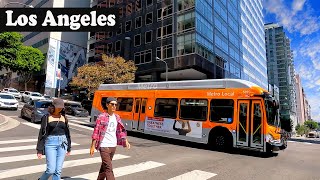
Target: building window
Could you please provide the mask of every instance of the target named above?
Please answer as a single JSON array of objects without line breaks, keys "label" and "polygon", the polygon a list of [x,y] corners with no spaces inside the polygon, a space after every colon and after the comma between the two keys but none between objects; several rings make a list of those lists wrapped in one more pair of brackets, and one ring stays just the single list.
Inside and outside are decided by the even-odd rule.
[{"label": "building window", "polygon": [[[158,21],[161,20],[162,17],[160,16],[163,16],[164,19],[169,16],[173,13],[172,6],[171,4],[170,6],[164,7],[163,6],[163,11],[161,7],[159,10],[158,8],[157,13],[157,17]],[[162,14],[162,10],[163,12],[163,14]]]},{"label": "building window", "polygon": [[178,37],[177,40],[178,55],[183,55],[193,53],[195,52],[195,34],[186,34],[188,35],[180,36]]},{"label": "building window", "polygon": [[134,58],[135,64],[140,64],[147,63],[152,61],[152,49],[151,49],[144,51],[135,53]]},{"label": "building window", "polygon": [[108,43],[107,46],[107,50],[106,48],[107,53],[112,54],[113,44],[112,43]]},{"label": "building window", "polygon": [[207,119],[208,105],[208,100],[204,99],[181,99],[180,104],[180,119],[191,120],[197,120],[204,121]]},{"label": "building window", "polygon": [[147,7],[152,5],[153,4],[153,0],[146,0],[146,5]]},{"label": "building window", "polygon": [[152,41],[152,31],[149,31],[145,33],[145,43],[148,44],[146,43],[151,43]]},{"label": "building window", "polygon": [[190,12],[192,13],[188,13],[184,15],[178,16],[178,31],[182,31],[193,30],[195,26],[195,21],[194,12]]},{"label": "building window", "polygon": [[146,25],[152,24],[153,22],[153,13],[151,12],[147,14],[146,13],[146,17],[145,21]]},{"label": "building window", "polygon": [[115,46],[115,51],[121,51],[121,40],[117,40],[119,41],[116,41]]},{"label": "building window", "polygon": [[142,6],[141,7],[142,3],[141,5],[141,0],[136,0],[135,3],[135,10],[136,12],[140,11]]},{"label": "building window", "polygon": [[227,123],[231,123],[233,122],[234,108],[234,101],[231,99],[212,99],[210,103],[210,121],[216,122]]},{"label": "building window", "polygon": [[127,16],[131,14],[132,12],[132,3],[129,3],[126,7],[126,14]]},{"label": "building window", "polygon": [[159,98],[157,99],[156,100],[154,114],[155,117],[174,118],[176,118],[177,114],[178,106],[178,99],[170,98]]},{"label": "building window", "polygon": [[[169,58],[173,56],[173,49],[172,45],[165,45],[167,46],[163,46],[163,59]],[[160,58],[161,58],[161,47],[157,47],[157,57]]]},{"label": "building window", "polygon": [[178,11],[179,11],[191,8],[195,6],[195,0],[177,0],[178,6]]},{"label": "building window", "polygon": [[142,25],[142,17],[140,16],[139,18],[138,16],[135,20],[135,28],[140,28]]},{"label": "building window", "polygon": [[[162,37],[167,36],[171,34],[172,34],[172,24],[169,24],[169,25],[162,27],[163,29],[163,36]],[[161,31],[161,27],[157,29],[157,37],[158,39],[161,38]]]},{"label": "building window", "polygon": [[109,0],[109,7],[113,7],[116,3],[116,0]]},{"label": "building window", "polygon": [[139,35],[135,35],[134,38],[134,46],[140,46],[141,44],[141,34],[137,34]]},{"label": "building window", "polygon": [[117,33],[116,34],[118,35],[122,33],[122,23],[120,23],[118,29]]},{"label": "building window", "polygon": [[123,8],[121,8],[123,7],[119,8],[119,16],[122,17],[123,17]]},{"label": "building window", "polygon": [[131,23],[132,25],[131,19],[130,21],[126,21],[126,25],[125,30],[127,32],[131,30]]}]

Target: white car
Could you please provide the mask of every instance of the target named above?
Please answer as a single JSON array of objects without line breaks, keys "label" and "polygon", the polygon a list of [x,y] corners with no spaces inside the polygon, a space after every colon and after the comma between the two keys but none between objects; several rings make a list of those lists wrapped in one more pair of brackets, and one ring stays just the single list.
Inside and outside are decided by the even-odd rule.
[{"label": "white car", "polygon": [[4,88],[3,92],[14,95],[15,98],[21,99],[22,96],[21,96],[20,92],[13,88]]},{"label": "white car", "polygon": [[41,96],[43,95],[37,92],[31,92],[29,96],[29,100],[31,101],[38,100],[45,100],[45,97]]},{"label": "white car", "polygon": [[19,104],[18,102],[12,94],[6,93],[0,93],[0,108],[12,109],[17,110],[18,108],[18,104]]},{"label": "white car", "polygon": [[32,92],[28,91],[24,91],[23,95],[22,93],[22,97],[21,101],[24,102],[28,102],[26,101],[30,100],[30,93]]}]

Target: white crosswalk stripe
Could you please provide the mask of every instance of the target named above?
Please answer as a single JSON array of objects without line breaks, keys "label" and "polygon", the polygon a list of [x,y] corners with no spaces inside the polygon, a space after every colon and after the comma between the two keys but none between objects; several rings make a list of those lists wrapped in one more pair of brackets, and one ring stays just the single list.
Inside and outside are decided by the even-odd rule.
[{"label": "white crosswalk stripe", "polygon": [[[30,139],[19,139],[0,141],[0,158],[0,179],[8,178],[17,179],[27,176],[37,177],[41,173],[45,171],[46,167],[45,161],[34,161],[38,159],[35,153],[30,152],[31,149],[35,149],[37,139],[28,138]],[[88,179],[89,180],[97,178],[99,169],[80,171],[78,169],[82,169],[87,165],[91,165],[95,164],[100,167],[101,157],[97,155],[90,157],[88,148],[81,149],[80,145],[74,142],[72,146],[77,145],[79,146],[72,149],[71,153],[71,157],[67,157],[63,165],[63,169],[62,177],[68,177],[64,180]],[[141,160],[134,158],[132,163],[130,159],[125,166],[119,166],[121,167],[114,166],[113,171],[116,178],[139,173],[144,173],[151,170],[163,167],[165,168],[169,166],[169,164],[152,160]],[[168,180],[197,179],[205,180],[218,175],[214,173],[197,170],[187,170],[190,172],[185,172],[184,174],[178,173],[168,178]],[[131,158],[130,156],[116,153],[113,158],[113,161],[122,160]],[[82,172],[71,176],[67,174],[74,171],[72,170],[77,170],[74,172]],[[11,168],[6,168],[6,163],[11,163]],[[26,163],[33,160],[36,164]],[[10,144],[10,146],[4,147],[2,146]],[[28,152],[24,154],[20,152]],[[30,151],[21,151],[23,150],[28,150]]]}]

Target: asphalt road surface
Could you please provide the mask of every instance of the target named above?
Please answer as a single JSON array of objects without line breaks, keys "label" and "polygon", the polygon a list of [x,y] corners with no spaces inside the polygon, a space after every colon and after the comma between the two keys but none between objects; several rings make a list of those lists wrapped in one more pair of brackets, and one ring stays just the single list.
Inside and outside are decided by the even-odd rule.
[{"label": "asphalt road surface", "polygon": [[[265,156],[255,152],[250,151],[238,150],[232,153],[226,153],[209,150],[205,145],[163,138],[135,133],[130,133],[128,138],[131,143],[132,147],[130,151],[118,146],[113,162],[113,166],[116,179],[123,180],[140,180],[144,179],[161,180],[204,180],[208,179],[215,180],[288,180],[320,180],[320,158],[319,154],[320,150],[320,145],[315,141],[306,142],[300,141],[288,141],[288,147],[285,151],[281,151],[271,156]],[[36,180],[42,174],[45,169],[45,159],[37,160],[35,147],[40,125],[31,123],[26,120],[19,118],[20,110],[16,111],[0,110],[0,114],[9,117],[10,121],[15,121],[19,123],[12,128],[7,128],[2,132],[0,126],[0,179],[21,180]],[[92,127],[87,126],[89,118],[81,118],[69,116],[72,140],[73,144],[71,155],[66,157],[62,174],[62,179],[77,180],[91,180],[96,179],[101,163],[99,152],[95,153],[94,157],[89,156],[89,149],[91,142]]]}]

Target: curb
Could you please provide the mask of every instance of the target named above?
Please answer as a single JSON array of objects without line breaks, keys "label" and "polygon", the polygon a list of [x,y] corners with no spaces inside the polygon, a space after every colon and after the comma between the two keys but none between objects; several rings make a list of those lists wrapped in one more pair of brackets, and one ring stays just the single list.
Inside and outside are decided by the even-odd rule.
[{"label": "curb", "polygon": [[3,125],[4,126],[8,123],[8,119],[4,116],[0,114],[0,117],[3,117],[4,118],[4,122],[1,122],[0,125],[0,129]]}]

